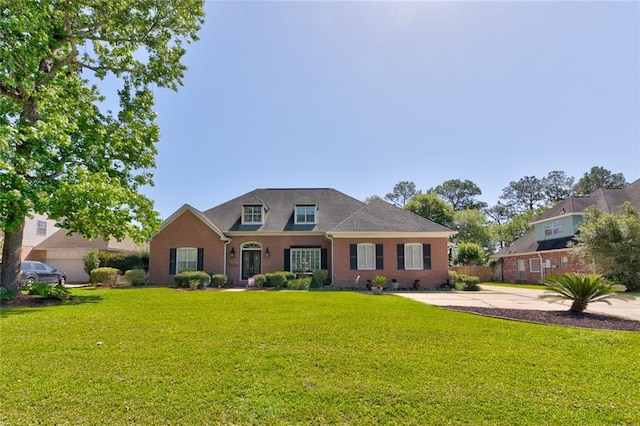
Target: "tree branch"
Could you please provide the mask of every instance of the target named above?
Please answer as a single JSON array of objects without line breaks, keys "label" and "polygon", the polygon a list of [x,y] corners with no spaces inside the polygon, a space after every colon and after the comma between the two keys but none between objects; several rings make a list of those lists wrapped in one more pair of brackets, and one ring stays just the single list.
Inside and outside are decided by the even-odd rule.
[{"label": "tree branch", "polygon": [[133,73],[137,72],[137,70],[130,68],[122,68],[103,66],[94,66],[80,62],[77,63],[80,67],[88,69],[92,71],[110,71],[118,73]]},{"label": "tree branch", "polygon": [[0,94],[1,94],[8,97],[18,101],[22,101],[23,100],[19,93],[17,91],[13,91],[8,87],[1,83],[0,84]]}]

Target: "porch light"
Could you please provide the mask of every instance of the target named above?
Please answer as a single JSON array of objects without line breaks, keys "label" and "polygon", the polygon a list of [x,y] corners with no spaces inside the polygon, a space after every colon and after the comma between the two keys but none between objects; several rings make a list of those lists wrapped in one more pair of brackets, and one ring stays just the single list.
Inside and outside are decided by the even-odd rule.
[{"label": "porch light", "polygon": [[268,258],[269,258],[270,254],[269,248],[267,247],[265,251],[265,257]]},{"label": "porch light", "polygon": [[233,247],[232,246],[230,253],[230,258],[233,258],[231,259],[235,258],[235,251]]}]

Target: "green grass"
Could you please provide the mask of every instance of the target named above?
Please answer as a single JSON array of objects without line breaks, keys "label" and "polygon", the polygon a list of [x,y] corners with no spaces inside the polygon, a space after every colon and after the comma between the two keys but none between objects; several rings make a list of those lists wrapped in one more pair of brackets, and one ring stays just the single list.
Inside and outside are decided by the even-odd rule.
[{"label": "green grass", "polygon": [[118,290],[73,290],[80,303],[42,308],[2,309],[0,320],[1,339],[0,424],[261,424],[414,424],[532,425],[547,424],[636,424],[640,418],[640,370],[636,367],[640,333],[597,331],[528,324],[448,311],[393,296],[375,296],[346,292],[251,292],[183,291],[161,288]]},{"label": "green grass", "polygon": [[547,288],[545,285],[529,284],[502,283],[488,282],[482,282],[484,283],[480,283],[480,285],[487,286],[494,286],[503,287],[518,288],[527,289],[542,290],[546,290]]}]

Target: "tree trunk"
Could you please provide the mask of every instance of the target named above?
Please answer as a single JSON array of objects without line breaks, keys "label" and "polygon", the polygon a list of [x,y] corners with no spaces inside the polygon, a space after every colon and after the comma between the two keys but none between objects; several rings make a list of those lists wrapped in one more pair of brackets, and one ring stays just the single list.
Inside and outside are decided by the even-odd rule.
[{"label": "tree trunk", "polygon": [[570,309],[571,312],[582,313],[587,307],[588,303],[581,300],[574,300]]},{"label": "tree trunk", "polygon": [[0,277],[0,286],[4,287],[11,290],[16,290],[19,288],[18,275],[20,268],[22,249],[22,244],[24,228],[24,220],[21,225],[16,225],[11,231],[5,231],[5,237],[2,255],[2,265]]}]

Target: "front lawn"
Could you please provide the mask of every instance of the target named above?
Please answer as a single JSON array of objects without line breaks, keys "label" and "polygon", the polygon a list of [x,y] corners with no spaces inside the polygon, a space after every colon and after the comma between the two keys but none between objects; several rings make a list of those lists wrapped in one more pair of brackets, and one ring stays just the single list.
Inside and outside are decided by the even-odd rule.
[{"label": "front lawn", "polygon": [[634,424],[640,417],[640,369],[636,368],[640,333],[595,331],[520,323],[443,310],[394,296],[376,296],[347,292],[257,292],[180,291],[163,288],[140,288],[117,290],[73,290],[80,303],[36,308],[2,308],[1,329],[0,424],[385,424],[471,424],[475,425],[552,424]]}]

